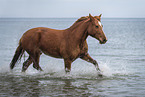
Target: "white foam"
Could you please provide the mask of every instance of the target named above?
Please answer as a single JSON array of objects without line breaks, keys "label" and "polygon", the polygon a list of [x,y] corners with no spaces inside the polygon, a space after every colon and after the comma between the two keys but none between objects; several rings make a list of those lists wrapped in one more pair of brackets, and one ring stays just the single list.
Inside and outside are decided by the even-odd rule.
[{"label": "white foam", "polygon": [[101,63],[101,65],[99,65],[101,70],[103,72],[103,76],[104,75],[108,77],[114,76],[113,75],[113,69],[112,71],[111,67],[108,66],[107,63]]}]

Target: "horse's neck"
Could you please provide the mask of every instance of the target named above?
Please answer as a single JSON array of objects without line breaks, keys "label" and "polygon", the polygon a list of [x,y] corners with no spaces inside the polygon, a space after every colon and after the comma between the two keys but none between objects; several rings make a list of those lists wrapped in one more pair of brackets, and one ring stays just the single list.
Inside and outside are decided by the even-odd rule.
[{"label": "horse's neck", "polygon": [[86,39],[88,35],[87,33],[88,23],[80,22],[81,23],[74,24],[69,28],[70,32],[68,32],[72,34],[70,34],[74,41],[80,42],[79,43],[79,44],[84,42]]}]

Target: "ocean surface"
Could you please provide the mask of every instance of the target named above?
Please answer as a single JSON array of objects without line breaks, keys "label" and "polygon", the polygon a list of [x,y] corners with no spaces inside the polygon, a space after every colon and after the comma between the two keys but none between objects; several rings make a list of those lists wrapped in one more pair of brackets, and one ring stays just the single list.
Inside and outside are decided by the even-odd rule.
[{"label": "ocean surface", "polygon": [[[68,97],[97,97],[95,96],[104,97],[121,97],[128,96],[141,97],[145,96],[145,19],[139,18],[126,18],[122,19],[116,18],[102,18],[103,29],[108,39],[107,43],[102,45],[95,39],[90,36],[87,39],[89,47],[89,52],[92,57],[98,62],[103,75],[103,77],[101,78],[97,76],[97,72],[92,64],[79,59],[73,62],[72,69],[70,74],[65,74],[64,67],[64,63],[62,59],[58,59],[47,56],[43,54],[41,55],[40,64],[44,71],[40,72],[35,70],[31,65],[25,73],[21,72],[22,65],[25,59],[23,58],[17,63],[15,68],[11,71],[9,68],[9,64],[11,60],[18,45],[19,40],[25,31],[32,28],[37,27],[46,27],[56,29],[65,29],[71,26],[78,18],[36,18],[38,19],[30,18],[0,18],[0,97],[6,96],[7,97],[17,96],[26,97],[47,97],[51,96]],[[26,57],[28,56],[26,53]]]}]

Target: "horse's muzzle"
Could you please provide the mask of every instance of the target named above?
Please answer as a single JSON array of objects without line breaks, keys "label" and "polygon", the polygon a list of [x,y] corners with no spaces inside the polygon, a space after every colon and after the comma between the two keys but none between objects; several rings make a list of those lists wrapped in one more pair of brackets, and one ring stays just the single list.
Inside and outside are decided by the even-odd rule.
[{"label": "horse's muzzle", "polygon": [[104,41],[100,41],[100,44],[105,44],[107,41],[107,39],[102,40]]}]

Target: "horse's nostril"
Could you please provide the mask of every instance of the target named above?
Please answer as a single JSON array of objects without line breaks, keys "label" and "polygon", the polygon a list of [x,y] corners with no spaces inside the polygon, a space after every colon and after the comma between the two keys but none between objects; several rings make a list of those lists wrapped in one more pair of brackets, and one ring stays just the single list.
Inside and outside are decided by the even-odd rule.
[{"label": "horse's nostril", "polygon": [[103,42],[107,42],[106,38],[105,40],[104,38]]}]

